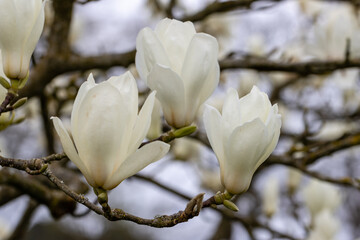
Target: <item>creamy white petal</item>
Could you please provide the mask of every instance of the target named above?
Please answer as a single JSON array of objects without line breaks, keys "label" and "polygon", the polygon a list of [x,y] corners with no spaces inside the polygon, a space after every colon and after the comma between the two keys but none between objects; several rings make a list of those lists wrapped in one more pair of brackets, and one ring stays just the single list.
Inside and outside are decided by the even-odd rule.
[{"label": "creamy white petal", "polygon": [[6,49],[13,50],[17,49],[17,47],[22,45],[22,43],[23,39],[18,37],[19,33],[19,31],[14,31],[18,29],[18,25],[16,20],[14,20],[14,16],[17,16],[17,10],[15,5],[15,1],[0,1],[0,12],[2,20],[0,22],[0,28],[2,37],[0,43],[0,48],[4,50],[6,46]]},{"label": "creamy white petal", "polygon": [[[3,64],[2,57],[1,48],[0,50],[0,77],[1,77],[5,79],[10,83],[10,81],[6,75],[5,74],[3,70]],[[0,97],[0,101],[3,102],[4,98],[5,99],[5,95],[3,99],[2,97]],[[6,93],[5,94],[6,96],[7,90],[4,87],[3,89],[3,93],[6,90]]]},{"label": "creamy white petal", "polygon": [[270,139],[272,140],[268,141],[268,145],[267,147],[260,158],[256,167],[259,167],[270,155],[274,150],[275,149],[279,139],[280,135],[281,122],[281,118],[280,115],[277,115],[275,120],[273,121],[275,122],[272,129],[268,128],[267,129],[269,135],[273,137]]},{"label": "creamy white petal", "polygon": [[87,81],[82,84],[79,89],[73,105],[73,107],[71,115],[71,131],[75,142],[79,142],[79,135],[77,129],[78,121],[78,114],[84,98],[90,89],[91,89],[96,86],[95,80],[94,79],[92,73],[90,73],[87,79]]},{"label": "creamy white petal", "polygon": [[215,153],[218,159],[220,165],[220,169],[223,170],[224,168],[225,154],[224,149],[223,134],[221,126],[222,125],[220,113],[213,107],[208,105],[205,105],[205,111],[204,109],[203,119],[205,130],[211,146]]},{"label": "creamy white petal", "polygon": [[226,169],[224,174],[224,178],[222,179],[222,183],[223,185],[227,191],[233,194],[240,194],[248,190],[249,187],[255,170],[253,169],[246,171],[242,171],[235,174],[236,173],[230,172],[233,170],[229,169]]},{"label": "creamy white petal", "polygon": [[[266,148],[266,144],[261,140],[262,136],[265,131],[265,125],[258,118],[253,121],[245,124],[236,128],[230,136],[228,140],[225,144],[225,149],[226,161],[224,175],[222,178],[226,189],[234,193],[246,191],[248,187],[247,183],[248,183],[252,180],[247,179],[252,176],[256,168],[259,158],[259,151]],[[240,178],[237,181],[236,178]]]},{"label": "creamy white petal", "polygon": [[153,31],[149,28],[145,28],[140,31],[137,37],[136,42],[136,47],[137,51],[135,60],[137,69],[142,79],[147,80],[148,75],[155,65],[158,64],[170,67],[171,65],[170,61],[164,48],[159,40]]},{"label": "creamy white petal", "polygon": [[144,139],[149,129],[151,122],[151,115],[153,110],[155,99],[155,97],[156,91],[153,91],[147,98],[142,107],[136,120],[135,127],[134,125],[132,135],[131,137],[130,144],[128,152],[131,153],[135,151],[140,145],[141,143]]},{"label": "creamy white petal", "polygon": [[266,148],[267,144],[261,140],[263,135],[266,130],[265,126],[260,119],[256,118],[256,119],[241,126],[235,128],[231,135],[229,136],[228,141],[224,143],[225,147],[225,153],[227,161],[227,167],[239,170],[239,169],[246,168],[243,170],[250,170],[255,167],[258,160],[259,150]]},{"label": "creamy white petal", "polygon": [[184,82],[184,84],[186,91],[187,97],[190,101],[197,98],[198,94],[207,83],[206,81],[211,69],[209,68],[214,67],[214,63],[217,59],[218,51],[218,45],[216,39],[210,35],[201,33],[197,33],[193,37],[187,50],[185,59],[181,74],[181,77]]},{"label": "creamy white petal", "polygon": [[159,21],[155,28],[154,32],[159,36],[163,36],[165,35],[167,30],[169,26],[173,20],[168,18],[164,18],[163,20]]},{"label": "creamy white petal", "polygon": [[171,145],[158,141],[154,142],[146,145],[139,149],[127,158],[121,165],[107,181],[104,186],[105,189],[111,189],[115,187],[125,179],[135,174],[144,168],[148,165],[160,159],[165,156],[169,149]]},{"label": "creamy white petal", "polygon": [[[134,124],[136,120],[138,113],[138,91],[136,83],[136,81],[130,71],[127,71],[127,72],[119,76],[109,78],[107,82],[108,82],[118,89],[123,98],[127,100],[120,104],[125,105],[120,107],[121,109],[126,108],[130,114],[130,119],[128,120],[128,124]],[[133,127],[133,125],[128,125],[127,128],[131,130]]]},{"label": "creamy white petal", "polygon": [[88,182],[92,185],[96,184],[92,181],[92,179],[87,168],[80,158],[77,152],[73,142],[70,137],[67,131],[63,125],[61,120],[57,117],[51,117],[52,120],[56,131],[59,137],[64,150],[64,151],[69,158],[80,170],[86,178]]},{"label": "creamy white petal", "polygon": [[219,64],[217,59],[215,60],[214,60],[213,64],[210,68],[209,73],[206,80],[205,81],[206,83],[201,90],[199,94],[199,98],[201,103],[204,103],[212,94],[218,85],[220,76],[220,69]]},{"label": "creamy white petal", "polygon": [[[218,48],[217,42],[215,38],[207,34],[201,33],[196,33],[192,39],[187,49],[186,55],[184,60],[184,64],[181,73],[181,78],[184,83],[186,98],[187,113],[188,113],[191,119],[193,119],[199,107],[203,102],[200,102],[201,91],[207,90],[208,95],[205,100],[202,96],[202,101],[206,100],[212,93],[217,85],[217,84],[207,82],[205,81],[209,79],[213,81],[213,78],[208,78],[209,74],[214,72],[210,69],[215,67],[215,62],[217,62]],[[217,83],[219,79],[214,79]],[[213,89],[209,89],[210,86]]]},{"label": "creamy white petal", "polygon": [[243,117],[241,114],[241,108],[244,107],[240,105],[239,102],[238,92],[233,88],[229,88],[222,108],[222,113],[223,121],[227,123],[229,127],[226,134],[230,135],[234,128],[240,125],[241,125],[241,120]]},{"label": "creamy white petal", "polygon": [[168,56],[171,63],[171,67],[176,73],[181,74],[181,70],[183,66],[183,63],[186,63],[185,58],[186,53],[191,40],[196,32],[194,25],[190,22],[185,22],[185,23],[175,20],[164,19],[158,23],[155,29],[155,32],[162,44]]},{"label": "creamy white petal", "polygon": [[32,13],[36,12],[37,18],[34,18],[35,21],[29,26],[30,32],[26,35],[28,36],[26,40],[27,40],[24,47],[25,52],[24,57],[28,57],[23,59],[22,60],[22,64],[26,65],[26,69],[21,69],[27,73],[27,69],[28,69],[31,56],[38,42],[44,26],[45,16],[44,9],[46,1],[43,1],[41,5],[39,7],[38,2],[40,1],[36,1],[35,6],[30,9]]},{"label": "creamy white petal", "polygon": [[179,128],[192,123],[186,123],[185,96],[185,92],[182,80],[181,80],[177,74],[170,69],[159,65],[155,65],[148,77],[148,82],[149,88],[157,91],[156,97],[161,103],[165,118],[169,124],[175,127]]},{"label": "creamy white petal", "polygon": [[249,94],[245,96],[239,100],[239,104],[241,105],[241,116],[242,114],[241,124],[252,120],[257,117],[258,117],[265,123],[266,120],[268,115],[271,108],[271,104],[266,94],[262,92],[255,86],[254,86]]}]

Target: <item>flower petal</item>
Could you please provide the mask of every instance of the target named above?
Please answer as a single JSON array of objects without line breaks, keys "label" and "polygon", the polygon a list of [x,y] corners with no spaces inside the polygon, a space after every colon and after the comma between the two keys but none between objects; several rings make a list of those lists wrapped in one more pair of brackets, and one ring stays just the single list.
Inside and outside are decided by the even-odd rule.
[{"label": "flower petal", "polygon": [[136,47],[137,51],[135,60],[137,69],[141,78],[147,82],[148,75],[153,68],[155,64],[160,64],[164,66],[170,67],[171,65],[170,61],[164,48],[159,40],[153,31],[149,28],[143,28],[139,33],[136,40]]},{"label": "flower petal", "polygon": [[[29,58],[25,59],[22,59],[22,64],[26,64],[28,69],[29,61],[30,63],[30,58],[35,48],[43,30],[45,19],[45,14],[44,9],[46,1],[43,1],[40,9],[38,5],[36,7],[32,7],[32,10],[31,8],[33,14],[36,13],[35,15],[34,22],[32,22],[32,28],[29,29],[32,31],[27,34],[26,42],[24,48],[24,56]],[[25,4],[23,0],[21,4]],[[22,28],[25,29],[25,27]]]},{"label": "flower petal", "polygon": [[50,117],[53,122],[56,131],[59,137],[63,147],[64,151],[69,158],[80,170],[86,178],[90,185],[95,186],[95,184],[91,177],[87,168],[80,158],[72,141],[67,131],[63,125],[61,120],[57,117]]},{"label": "flower petal", "polygon": [[238,93],[234,88],[230,88],[227,93],[222,109],[222,113],[223,121],[227,123],[225,127],[227,128],[225,129],[227,137],[228,135],[229,137],[231,133],[237,126],[241,125],[241,117],[242,119],[241,112],[241,107],[243,107],[239,105],[239,100]]},{"label": "flower petal", "polygon": [[119,76],[113,77],[110,78],[107,82],[118,89],[119,92],[126,101],[125,101],[121,103],[118,103],[124,105],[118,108],[123,109],[128,109],[129,114],[130,112],[130,117],[128,121],[128,125],[126,129],[130,131],[132,130],[138,114],[138,87],[137,89],[136,81],[130,71],[127,71],[127,72]]},{"label": "flower petal", "polygon": [[132,136],[131,137],[130,144],[128,152],[132,153],[139,147],[141,143],[144,139],[149,129],[151,122],[151,116],[154,105],[156,91],[153,91],[147,98],[142,107],[137,118],[135,125],[133,128]]},{"label": "flower petal", "polygon": [[256,118],[258,117],[265,123],[267,119],[267,117],[272,106],[266,93],[262,92],[255,86],[254,86],[251,91],[250,93],[243,97],[239,100],[239,103],[241,107],[241,114],[242,118],[241,119],[240,124],[251,121]]},{"label": "flower petal", "polygon": [[281,122],[281,117],[282,116],[277,113],[277,105],[274,105],[271,110],[274,114],[274,116],[271,116],[271,120],[269,124],[266,126],[267,130],[266,138],[265,141],[267,142],[267,146],[262,153],[257,165],[256,168],[260,166],[270,155],[274,150],[275,149],[279,139],[280,134]]},{"label": "flower petal", "polygon": [[226,189],[232,193],[240,193],[247,190],[250,180],[260,159],[260,155],[259,150],[265,149],[267,147],[266,143],[262,141],[262,137],[266,131],[265,126],[260,119],[256,118],[256,119],[236,128],[230,136],[228,140],[225,144],[225,149],[226,161],[224,172],[224,176],[222,176],[223,183]]},{"label": "flower petal", "polygon": [[74,102],[72,111],[71,116],[71,132],[75,142],[79,141],[78,136],[79,138],[78,130],[76,126],[78,125],[78,114],[84,98],[90,89],[91,89],[96,86],[96,84],[92,74],[91,72],[88,77],[86,82],[82,83],[82,84],[78,92]]},{"label": "flower petal", "polygon": [[114,173],[107,181],[104,186],[105,189],[111,189],[115,187],[124,180],[129,177],[135,174],[144,168],[148,165],[160,159],[169,151],[170,145],[160,141],[156,141],[146,145],[139,149],[127,158],[123,163]]},{"label": "flower petal", "polygon": [[191,124],[186,122],[185,99],[185,93],[184,86],[182,81],[177,74],[170,69],[166,67],[156,64],[149,75],[148,80],[148,84],[149,88],[157,91],[156,97],[161,103],[165,118],[169,124],[173,126],[179,128]]},{"label": "flower petal", "polygon": [[[181,74],[181,77],[184,83],[186,97],[187,111],[196,110],[203,102],[200,102],[200,95],[202,101],[205,101],[212,93],[215,89],[218,83],[220,71],[217,67],[218,44],[215,38],[207,34],[201,33],[196,33],[192,39],[188,47]],[[210,78],[208,77],[210,73],[214,75],[214,69],[217,70],[214,77]],[[207,80],[211,80],[214,82],[207,82]]]},{"label": "flower petal", "polygon": [[168,56],[171,63],[171,67],[176,73],[180,74],[184,61],[186,52],[190,42],[196,32],[193,23],[189,22],[184,22],[184,23],[174,19],[172,20],[166,18],[158,23],[155,29],[155,32],[162,44]]},{"label": "flower petal", "polygon": [[221,117],[220,113],[213,107],[208,105],[205,105],[205,111],[204,109],[203,119],[205,130],[211,146],[218,159],[221,171],[224,169],[225,154],[224,150],[223,139],[223,134],[221,126],[222,126]]}]

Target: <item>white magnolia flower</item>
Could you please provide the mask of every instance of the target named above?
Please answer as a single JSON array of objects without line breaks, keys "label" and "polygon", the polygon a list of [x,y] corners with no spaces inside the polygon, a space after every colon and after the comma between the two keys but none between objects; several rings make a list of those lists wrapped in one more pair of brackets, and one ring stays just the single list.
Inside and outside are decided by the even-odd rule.
[{"label": "white magnolia flower", "polygon": [[278,209],[279,197],[279,184],[278,179],[272,176],[271,178],[267,180],[264,186],[264,189],[262,199],[263,204],[262,209],[264,213],[267,217],[270,217],[274,215]]},{"label": "white magnolia flower", "polygon": [[327,11],[325,21],[319,21],[315,24],[314,31],[314,41],[308,48],[310,54],[318,58],[332,60],[345,59],[345,52],[348,39],[350,42],[350,49],[351,57],[356,58],[360,57],[360,46],[359,42],[360,38],[360,28],[356,14],[352,7],[347,5],[343,5]]},{"label": "white magnolia flower", "polygon": [[82,84],[75,100],[71,116],[71,126],[72,140],[59,118],[54,117],[53,122],[60,139],[65,152],[85,176],[90,185],[96,188],[101,188],[109,190],[115,187],[125,179],[135,174],[149,164],[163,157],[169,151],[169,145],[159,141],[148,144],[138,149],[146,134],[150,125],[151,113],[153,108],[155,97],[155,92],[151,93],[145,102],[141,110],[138,115],[138,91],[135,80],[131,74],[128,72],[120,76],[112,78],[97,85],[91,73],[86,82]]},{"label": "white magnolia flower", "polygon": [[314,223],[310,232],[308,240],[316,239],[317,240],[331,240],[335,239],[335,237],[340,227],[340,223],[339,221],[333,213],[328,209],[325,209],[315,216]]},{"label": "white magnolia flower", "polygon": [[341,197],[340,193],[337,188],[336,188],[330,184],[315,179],[310,181],[308,185],[304,187],[303,192],[305,204],[308,208],[313,218],[324,209],[328,209],[332,212],[340,205],[341,201]]},{"label": "white magnolia flower", "polygon": [[358,128],[356,123],[337,120],[332,120],[334,121],[326,121],[321,128],[319,132],[312,137],[312,139],[319,141],[333,141],[340,138],[346,134],[350,133]]},{"label": "white magnolia flower", "polygon": [[0,0],[0,14],[1,18],[0,25],[0,30],[1,34],[0,39],[0,48],[2,51],[2,57],[6,76],[12,79],[23,79],[27,76],[29,68],[30,59],[33,52],[42,32],[44,24],[44,9],[45,1],[39,0]]},{"label": "white magnolia flower", "polygon": [[191,22],[181,22],[176,20],[164,19],[156,27],[154,31],[149,28],[142,29],[138,35],[136,45],[137,50],[136,57],[136,66],[140,75],[146,82],[150,89],[157,91],[157,97],[161,103],[166,121],[172,126],[176,128],[180,128],[190,125],[194,120],[199,107],[210,96],[217,86],[219,79],[219,65],[217,60],[218,52],[218,45],[216,39],[208,34],[200,33],[196,33],[194,26]]},{"label": "white magnolia flower", "polygon": [[281,117],[278,113],[277,105],[271,105],[267,95],[254,86],[249,94],[239,99],[237,91],[231,88],[227,94],[221,114],[214,107],[206,106],[203,119],[208,138],[213,149],[219,161],[221,172],[221,180],[226,190],[233,194],[238,194],[247,190],[249,186],[254,172],[269,156],[276,146],[280,135]]},{"label": "white magnolia flower", "polygon": [[173,154],[175,159],[180,160],[186,161],[187,160],[193,160],[200,159],[200,150],[201,144],[197,141],[193,139],[184,137],[186,138],[179,138],[174,141],[172,149]]}]

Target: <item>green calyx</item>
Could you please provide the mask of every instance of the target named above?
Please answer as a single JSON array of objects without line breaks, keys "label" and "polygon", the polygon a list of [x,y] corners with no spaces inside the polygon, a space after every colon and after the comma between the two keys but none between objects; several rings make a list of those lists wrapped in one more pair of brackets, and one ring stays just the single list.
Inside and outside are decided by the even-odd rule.
[{"label": "green calyx", "polygon": [[94,192],[97,196],[98,197],[98,201],[101,205],[106,204],[107,204],[108,200],[108,198],[107,191],[101,188],[93,188]]}]

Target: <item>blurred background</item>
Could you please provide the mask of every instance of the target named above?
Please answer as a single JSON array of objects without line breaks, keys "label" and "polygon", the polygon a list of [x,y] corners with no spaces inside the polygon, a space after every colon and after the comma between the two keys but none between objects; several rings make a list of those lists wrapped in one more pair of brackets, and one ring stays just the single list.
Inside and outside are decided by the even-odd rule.
[{"label": "blurred background", "polygon": [[[1,176],[19,177],[23,181],[36,181],[51,189],[50,183],[42,176],[30,176],[14,169],[0,168],[0,239],[161,239],[325,239],[352,240],[360,237],[360,158],[360,130],[359,126],[360,106],[359,78],[360,56],[360,24],[358,1],[320,1],[310,0],[286,1],[228,0],[222,1],[200,0],[136,0],[130,1],[108,0],[53,0],[46,3],[46,22],[42,37],[34,54],[29,82],[22,94],[29,97],[27,104],[14,112],[16,121],[0,133],[1,156],[29,159],[62,152],[61,144],[49,120],[50,116],[58,116],[69,126],[73,101],[80,86],[92,71],[97,83],[130,70],[137,79],[140,95],[144,101],[148,93],[145,83],[138,76],[134,63],[134,53],[137,33],[144,27],[154,28],[158,21],[166,17],[193,21],[198,32],[206,32],[216,37],[220,45],[219,59],[222,70],[219,87],[207,103],[221,110],[227,88],[234,87],[242,97],[255,85],[268,94],[273,104],[277,103],[282,116],[282,133],[276,150],[256,173],[248,192],[237,197],[235,201],[240,210],[236,214],[219,207],[220,211],[205,208],[198,217],[170,228],[159,229],[124,221],[110,222],[78,203],[75,210],[57,214],[47,205],[41,204],[19,184],[1,181]],[[163,159],[147,167],[137,175],[126,180],[109,193],[110,206],[144,218],[152,218],[157,215],[172,214],[184,209],[189,199],[204,191],[206,199],[222,189],[216,157],[208,146],[200,111],[197,124],[199,131],[193,136],[175,140],[168,155]],[[74,190],[95,201],[96,197],[72,162],[65,161],[51,165],[53,172]],[[154,121],[148,137],[153,137],[168,129],[159,109],[153,115],[160,121]],[[47,66],[45,71],[39,66]]]}]

